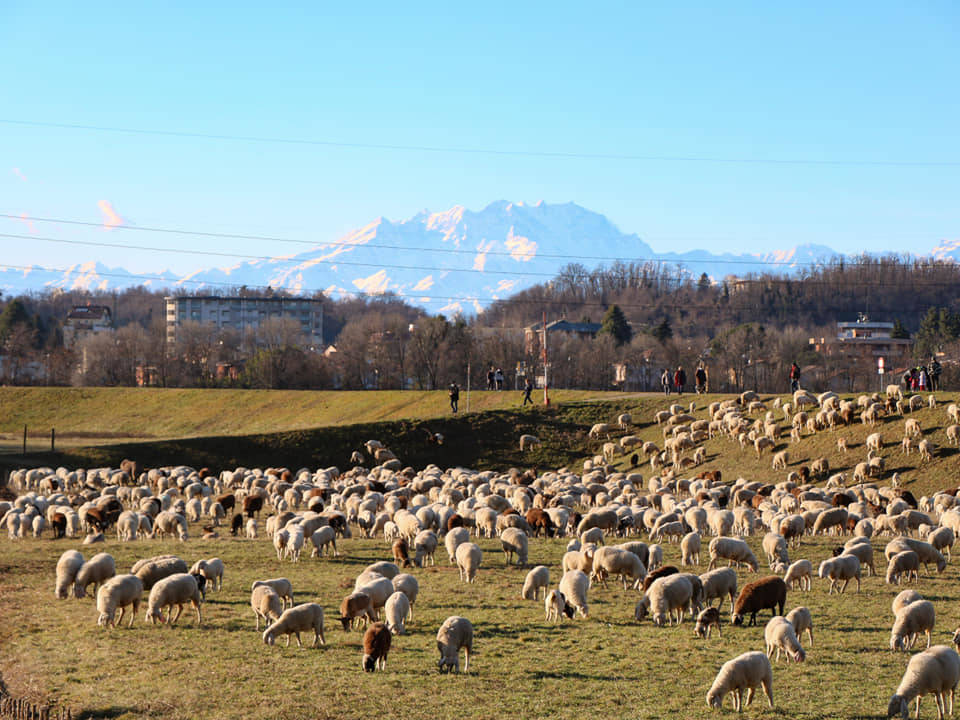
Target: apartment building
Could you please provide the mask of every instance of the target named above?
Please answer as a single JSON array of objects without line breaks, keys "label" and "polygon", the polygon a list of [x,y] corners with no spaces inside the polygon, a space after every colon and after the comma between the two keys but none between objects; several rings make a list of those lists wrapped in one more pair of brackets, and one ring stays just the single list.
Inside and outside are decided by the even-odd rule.
[{"label": "apartment building", "polygon": [[298,322],[306,343],[319,349],[322,345],[323,325],[323,311],[322,300],[297,297],[229,297],[207,296],[171,296],[165,298],[167,343],[176,342],[178,329],[189,321],[205,324],[211,324],[221,329],[232,328],[239,333],[242,347],[254,347],[258,342],[258,330],[264,322],[271,318],[289,318]]}]

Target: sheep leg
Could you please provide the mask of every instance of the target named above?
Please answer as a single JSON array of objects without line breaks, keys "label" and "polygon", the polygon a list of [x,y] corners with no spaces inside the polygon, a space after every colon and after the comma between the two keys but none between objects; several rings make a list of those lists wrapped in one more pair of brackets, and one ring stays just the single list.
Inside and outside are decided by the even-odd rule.
[{"label": "sheep leg", "polygon": [[197,625],[200,625],[202,621],[200,606],[199,602],[194,601],[193,604],[197,614]]},{"label": "sheep leg", "polygon": [[740,712],[741,708],[742,696],[742,690],[738,687],[732,694],[733,703],[735,712]]},{"label": "sheep leg", "polygon": [[748,687],[746,695],[746,706],[749,706],[751,703],[755,693],[755,687]]},{"label": "sheep leg", "polygon": [[176,622],[179,618],[182,612],[183,606],[182,604],[177,604],[177,612],[175,616],[171,618],[170,616],[173,614],[172,605],[170,608],[170,612],[168,615],[168,624],[172,627]]},{"label": "sheep leg", "polygon": [[768,700],[768,704],[771,709],[774,707],[773,699],[772,682],[772,676],[770,676],[761,681],[761,685]]}]

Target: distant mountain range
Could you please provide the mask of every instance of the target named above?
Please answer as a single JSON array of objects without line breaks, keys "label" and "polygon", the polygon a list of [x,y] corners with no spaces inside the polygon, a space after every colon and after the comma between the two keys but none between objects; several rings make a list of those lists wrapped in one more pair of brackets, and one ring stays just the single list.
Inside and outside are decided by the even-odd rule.
[{"label": "distant mountain range", "polygon": [[[758,255],[711,252],[707,250],[657,253],[637,235],[623,233],[604,216],[574,204],[528,204],[497,201],[477,212],[458,205],[443,213],[422,212],[405,221],[393,222],[382,217],[332,243],[320,244],[298,255],[239,263],[230,267],[201,269],[182,277],[166,271],[153,280],[143,280],[120,268],[109,268],[97,262],[84,263],[57,274],[41,269],[7,269],[0,266],[0,290],[7,294],[54,289],[113,289],[142,284],[157,288],[181,288],[196,292],[211,292],[226,285],[271,286],[297,293],[321,290],[329,294],[394,292],[432,312],[481,311],[488,303],[554,277],[563,266],[576,262],[590,269],[618,258],[627,261],[658,261],[678,266],[695,278],[704,273],[718,281],[726,276],[768,271],[791,274],[812,264],[825,262],[840,255],[827,246],[808,244]],[[960,240],[944,242],[926,255],[941,260],[960,260]]]}]

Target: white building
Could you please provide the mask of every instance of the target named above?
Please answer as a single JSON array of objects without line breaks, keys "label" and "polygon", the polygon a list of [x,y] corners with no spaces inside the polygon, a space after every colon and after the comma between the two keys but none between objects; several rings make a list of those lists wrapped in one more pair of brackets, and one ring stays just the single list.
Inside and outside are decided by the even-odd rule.
[{"label": "white building", "polygon": [[105,332],[114,332],[111,309],[109,307],[100,305],[86,305],[84,306],[74,306],[64,321],[63,332],[63,343],[65,348],[70,348],[80,343],[86,338]]},{"label": "white building", "polygon": [[257,332],[262,323],[271,318],[289,318],[298,322],[306,343],[318,348],[322,346],[323,316],[322,300],[297,297],[228,297],[206,296],[178,296],[165,298],[167,343],[176,342],[178,328],[188,321],[204,324],[212,324],[221,329],[232,328],[239,333],[242,347],[253,346],[257,341]]}]

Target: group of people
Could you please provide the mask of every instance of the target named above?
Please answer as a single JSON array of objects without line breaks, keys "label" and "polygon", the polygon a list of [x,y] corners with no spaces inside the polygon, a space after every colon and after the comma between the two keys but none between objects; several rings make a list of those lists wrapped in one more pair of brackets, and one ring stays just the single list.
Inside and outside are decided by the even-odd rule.
[{"label": "group of people", "polygon": [[[490,370],[487,374],[487,390],[503,390],[504,376],[501,369],[491,366]],[[450,401],[450,406],[452,413],[457,414],[458,408],[460,389],[456,382],[451,382],[448,387],[448,394]],[[522,401],[522,405],[530,404],[534,404],[531,396],[534,386],[530,377],[527,377],[524,383]]]},{"label": "group of people", "polygon": [[495,390],[502,391],[504,384],[504,374],[501,368],[495,368],[491,365],[486,375],[487,383],[486,390]]},{"label": "group of people", "polygon": [[[661,381],[661,385],[665,395],[670,395],[673,388],[678,395],[682,395],[687,383],[687,378],[686,373],[682,366],[678,366],[676,370],[671,374],[668,368],[662,368]],[[695,389],[697,394],[702,394],[707,392],[707,386],[708,378],[706,370],[703,364],[699,364],[695,372]]]},{"label": "group of people", "polygon": [[940,389],[940,377],[942,370],[940,363],[933,357],[929,366],[921,365],[907,370],[904,374],[902,379],[905,389],[913,391],[936,391]]}]

